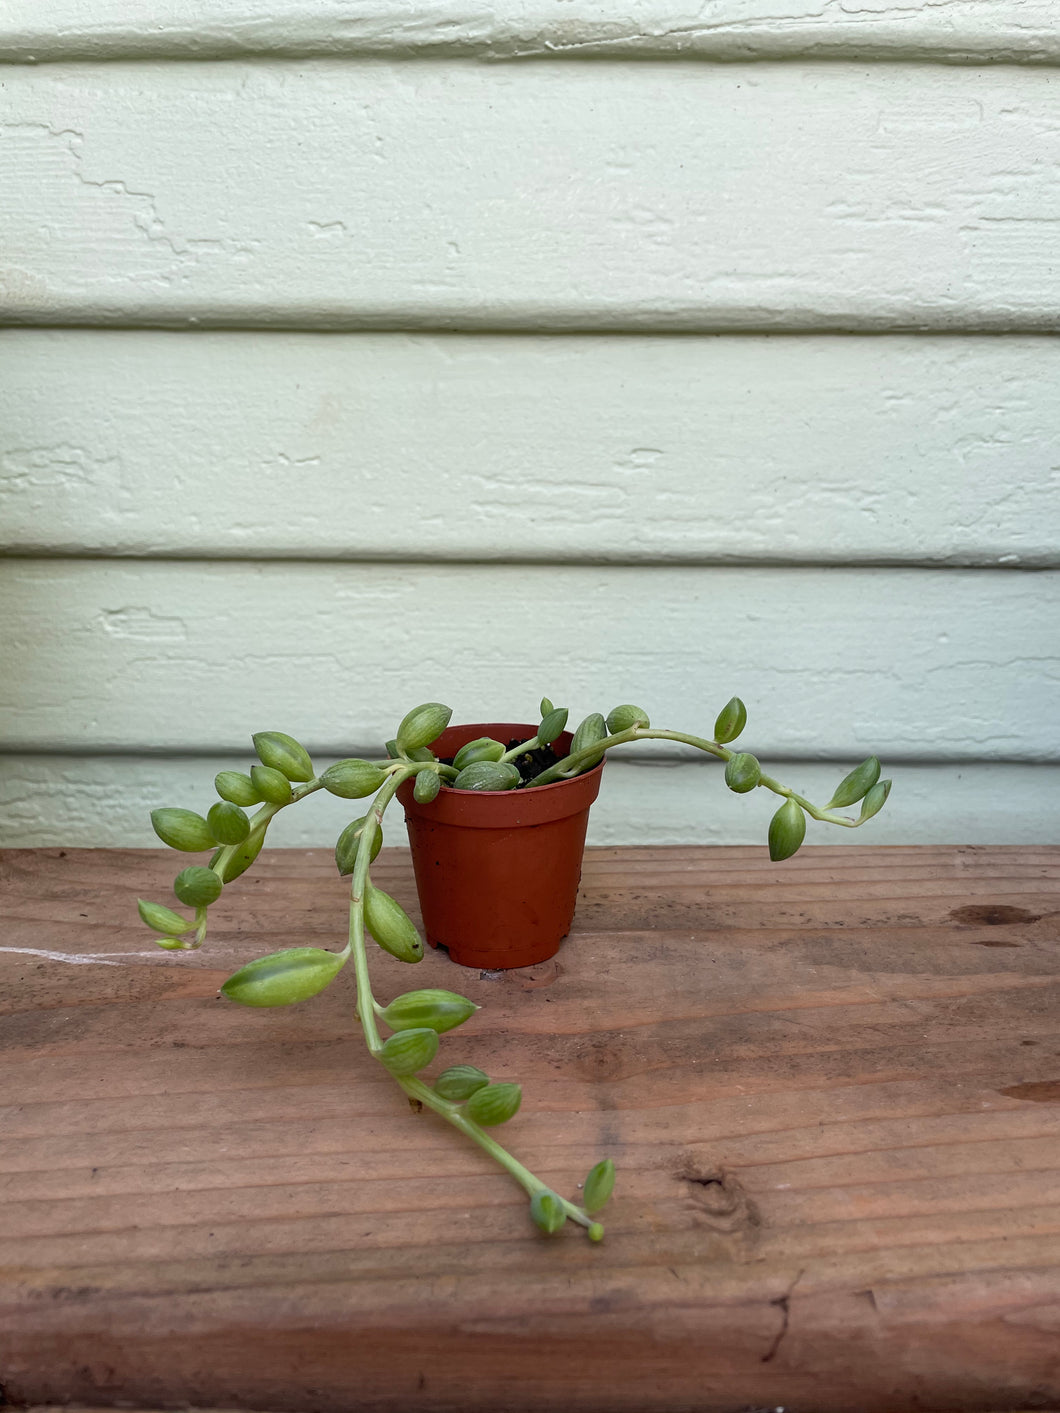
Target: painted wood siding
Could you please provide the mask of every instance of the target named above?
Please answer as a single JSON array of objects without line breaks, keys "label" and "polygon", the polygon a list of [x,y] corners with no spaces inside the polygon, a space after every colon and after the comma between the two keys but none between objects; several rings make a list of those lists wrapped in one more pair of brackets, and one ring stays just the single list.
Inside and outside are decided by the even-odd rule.
[{"label": "painted wood siding", "polygon": [[[215,770],[246,763],[249,732],[271,726],[298,734],[322,758],[378,748],[414,700],[451,700],[458,715],[532,716],[542,692],[583,713],[640,700],[660,725],[706,730],[733,691],[749,703],[748,742],[796,786],[825,797],[847,765],[878,749],[897,781],[889,810],[862,833],[817,830],[829,842],[1028,842],[1058,838],[1060,640],[1060,264],[1060,46],[1052,1],[984,0],[820,14],[803,3],[716,6],[709,21],[657,2],[620,15],[600,3],[367,7],[324,0],[66,0],[49,7],[11,0],[0,17],[0,237],[0,550],[0,843],[147,844],[146,811],[159,802],[204,808]],[[648,750],[612,767],[591,828],[596,842],[760,842],[771,806],[728,795],[713,764]],[[278,842],[329,843],[350,807],[313,800]]]},{"label": "painted wood siding", "polygon": [[356,57],[293,63],[162,63],[12,66],[5,78],[6,129],[0,175],[8,192],[8,317],[23,322],[313,327],[702,330],[835,328],[1050,329],[1060,316],[1060,268],[1045,255],[1060,218],[1060,86],[1051,67],[967,69],[909,64],[575,61],[485,65],[469,59],[388,63]]},{"label": "painted wood siding", "polygon": [[1048,568],[1060,565],[1056,509],[1060,495],[1060,345],[1054,336],[715,336],[201,333],[65,330],[0,331],[0,419],[7,433],[0,466],[6,496],[0,544],[19,553],[179,554],[191,557],[537,561],[643,563],[946,564]]},{"label": "painted wood siding", "polygon": [[0,21],[0,58],[28,62],[69,58],[308,56],[378,53],[385,57],[462,54],[487,59],[692,55],[715,60],[829,56],[875,60],[901,58],[981,65],[1012,62],[1051,63],[1060,58],[1060,39],[1053,0],[949,0],[942,15],[933,0],[909,0],[901,5],[875,0],[857,6],[823,8],[814,0],[718,0],[708,11],[669,0],[639,0],[624,12],[609,0],[513,0],[492,4],[453,0],[410,0],[403,5],[367,4],[355,0],[53,0],[43,10],[37,0],[7,0]]}]

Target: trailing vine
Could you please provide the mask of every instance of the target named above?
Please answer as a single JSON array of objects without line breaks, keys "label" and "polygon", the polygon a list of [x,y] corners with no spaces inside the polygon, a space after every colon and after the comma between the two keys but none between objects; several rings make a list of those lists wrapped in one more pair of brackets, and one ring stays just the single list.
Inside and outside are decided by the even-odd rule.
[{"label": "trailing vine", "polygon": [[[681,742],[725,762],[724,783],[737,794],[764,788],[783,799],[768,827],[769,854],[775,862],[792,857],[804,840],[807,818],[855,829],[880,812],[892,782],[880,779],[880,761],[873,755],[847,774],[823,808],[763,772],[755,755],[729,749],[746,725],[746,707],[734,696],[716,717],[713,739],[652,727],[647,714],[631,704],[587,716],[574,731],[567,754],[527,781],[514,762],[528,752],[552,745],[566,728],[567,710],[542,700],[540,725],[531,739],[512,747],[486,737],[468,743],[447,763],[429,749],[449,724],[451,709],[438,703],[423,704],[405,715],[384,759],[345,758],[317,774],[306,748],[285,732],[265,731],[252,737],[258,761],[247,773],[225,769],[214,779],[218,798],[203,815],[180,807],[154,810],[151,824],[162,841],[180,852],[214,851],[207,865],[190,865],[176,876],[173,893],[195,914],[190,918],[163,904],[140,899],[139,914],[164,949],[190,951],[206,941],[209,907],[257,858],[272,820],[281,811],[322,789],[344,799],[372,799],[365,814],[346,826],[335,845],[337,871],[351,880],[347,944],[339,952],[313,947],[287,949],[253,960],[227,979],[220,990],[227,998],[250,1007],[277,1007],[304,1001],[324,990],[350,962],[356,979],[356,1012],[369,1053],[390,1073],[409,1099],[429,1109],[489,1154],[527,1192],[531,1219],[542,1232],[555,1234],[569,1221],[584,1228],[591,1241],[601,1241],[605,1231],[596,1216],[611,1195],[616,1173],[610,1158],[596,1163],[582,1184],[581,1203],[569,1202],[522,1165],[489,1131],[514,1118],[522,1098],[519,1084],[494,1081],[475,1066],[454,1063],[428,1082],[422,1076],[438,1055],[441,1036],[466,1022],[479,1007],[467,998],[438,987],[409,991],[382,1005],[372,992],[368,940],[410,965],[424,957],[423,941],[411,919],[395,899],[372,883],[370,870],[382,844],[383,815],[400,787],[411,779],[416,801],[427,805],[444,789],[490,791],[538,788],[591,770],[615,747],[650,739]],[[860,803],[856,818],[838,812]]]}]

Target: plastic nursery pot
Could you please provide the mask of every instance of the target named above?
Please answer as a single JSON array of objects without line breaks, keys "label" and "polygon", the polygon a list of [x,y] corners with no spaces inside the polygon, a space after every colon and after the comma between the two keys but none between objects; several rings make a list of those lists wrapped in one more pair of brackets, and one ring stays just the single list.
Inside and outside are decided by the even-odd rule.
[{"label": "plastic nursery pot", "polygon": [[[447,947],[451,958],[462,965],[492,970],[525,967],[551,958],[571,928],[579,883],[589,808],[598,795],[603,762],[585,774],[549,785],[499,792],[442,790],[431,804],[416,803],[410,780],[397,793],[404,808],[425,932],[429,945]],[[431,746],[438,758],[451,758],[462,745],[485,735],[503,742],[532,738],[537,726],[518,723],[485,723],[448,728]],[[569,749],[571,733],[563,733],[554,744],[561,756]]]}]

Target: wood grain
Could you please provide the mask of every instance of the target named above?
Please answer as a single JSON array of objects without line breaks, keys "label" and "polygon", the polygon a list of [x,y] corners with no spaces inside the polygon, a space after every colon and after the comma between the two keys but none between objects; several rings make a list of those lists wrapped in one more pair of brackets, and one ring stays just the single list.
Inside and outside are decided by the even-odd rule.
[{"label": "wood grain", "polygon": [[780,562],[1056,566],[1060,560],[1052,508],[1060,491],[1060,346],[1052,337],[637,337],[203,333],[189,338],[158,331],[26,330],[0,332],[0,544],[23,553],[179,554],[225,558],[613,561],[629,563]]},{"label": "wood grain", "polygon": [[426,63],[318,59],[306,62],[88,64],[12,67],[7,74],[0,177],[5,187],[5,270],[0,295],[7,322],[31,324],[637,331],[821,330],[1055,330],[1060,320],[1060,276],[1052,259],[1057,227],[1055,170],[1060,157],[1060,95],[1048,68],[589,62],[488,65],[457,59]]},{"label": "wood grain", "polygon": [[[615,1156],[621,1174],[603,1246],[537,1237],[511,1182],[426,1115],[413,1116],[352,1034],[346,981],[292,1012],[241,1014],[214,998],[219,981],[244,959],[290,943],[334,944],[344,930],[342,888],[325,853],[266,855],[222,907],[207,951],[179,958],[153,953],[131,907],[134,895],[165,897],[172,859],[159,851],[12,851],[3,855],[3,1048],[0,1361],[9,1402],[314,1410],[703,1410],[765,1406],[856,1413],[1055,1406],[1060,1397],[1060,1114],[1056,991],[1060,969],[1060,849],[1033,848],[809,849],[779,868],[743,848],[590,851],[576,926],[555,964],[501,976],[459,972],[437,953],[423,961],[412,984],[448,984],[484,1004],[443,1053],[525,1083],[525,1106],[506,1134],[517,1154],[568,1193],[597,1156]],[[376,880],[414,909],[407,856],[386,850]],[[408,971],[383,954],[372,965],[383,997],[408,988]]]}]

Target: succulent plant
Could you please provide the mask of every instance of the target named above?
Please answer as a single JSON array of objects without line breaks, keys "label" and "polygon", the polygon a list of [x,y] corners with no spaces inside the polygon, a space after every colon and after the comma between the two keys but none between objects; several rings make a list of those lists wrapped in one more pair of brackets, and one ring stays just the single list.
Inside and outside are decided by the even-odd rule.
[{"label": "succulent plant", "polygon": [[[370,869],[382,843],[382,817],[401,784],[412,779],[417,802],[428,803],[443,790],[500,791],[537,788],[592,770],[611,748],[652,738],[683,743],[725,762],[724,783],[737,795],[764,789],[782,798],[767,830],[769,853],[774,862],[790,858],[803,842],[808,818],[854,829],[880,812],[891,788],[873,755],[844,777],[827,805],[821,808],[765,773],[754,754],[728,749],[746,727],[747,711],[735,696],[717,714],[712,738],[652,727],[647,713],[630,703],[586,716],[573,732],[568,752],[528,779],[516,763],[540,748],[550,748],[566,727],[568,712],[542,699],[537,733],[514,747],[483,737],[462,747],[451,764],[438,759],[429,749],[449,724],[451,709],[434,701],[414,708],[403,718],[383,760],[339,760],[318,774],[307,751],[296,739],[280,731],[259,732],[252,738],[259,760],[248,772],[221,771],[214,782],[218,797],[203,814],[178,807],[154,810],[151,823],[164,843],[185,854],[214,849],[207,866],[193,865],[178,873],[173,889],[179,901],[196,910],[190,919],[163,904],[139,900],[139,914],[165,950],[194,950],[205,943],[209,907],[256,859],[272,819],[281,810],[322,788],[343,799],[373,799],[366,813],[346,826],[336,843],[337,872],[350,878],[349,932],[345,947],[338,951],[301,947],[259,957],[229,977],[220,990],[227,998],[255,1008],[296,1004],[321,992],[352,960],[357,992],[357,1013],[369,1052],[391,1074],[411,1100],[430,1109],[488,1152],[528,1193],[530,1220],[548,1236],[572,1222],[583,1227],[592,1241],[602,1240],[604,1228],[594,1217],[611,1195],[616,1173],[610,1158],[596,1164],[583,1182],[581,1205],[562,1198],[521,1164],[486,1131],[513,1119],[522,1101],[518,1083],[497,1081],[466,1063],[447,1067],[431,1084],[421,1076],[436,1058],[442,1035],[466,1022],[479,1008],[467,998],[435,987],[404,993],[384,1006],[373,996],[368,965],[367,935],[385,951],[410,965],[423,958],[423,941],[401,904],[371,882]],[[860,803],[856,819],[836,812]]]}]

